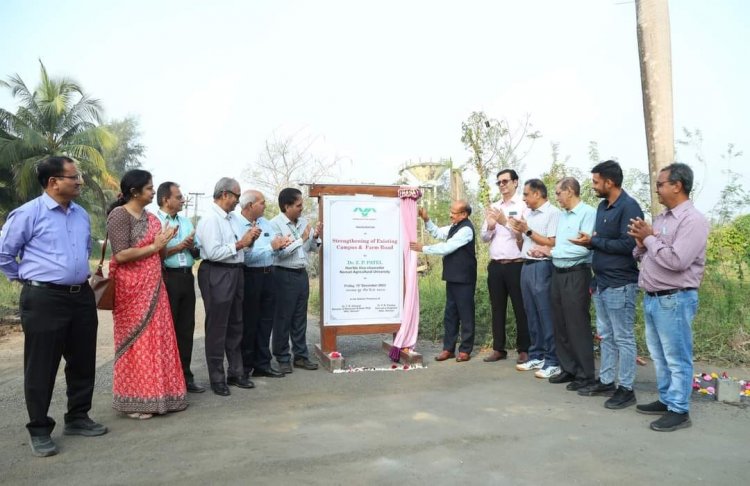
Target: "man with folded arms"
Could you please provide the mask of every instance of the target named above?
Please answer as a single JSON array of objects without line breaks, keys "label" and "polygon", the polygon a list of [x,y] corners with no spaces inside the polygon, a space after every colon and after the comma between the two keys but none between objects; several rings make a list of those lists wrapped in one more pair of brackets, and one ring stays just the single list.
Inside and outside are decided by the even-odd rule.
[{"label": "man with folded arms", "polygon": [[528,210],[523,202],[516,195],[519,177],[515,170],[503,169],[497,175],[497,184],[503,200],[490,205],[481,232],[482,241],[489,243],[489,257],[487,284],[490,297],[492,317],[493,351],[484,361],[491,362],[507,359],[506,344],[506,320],[508,296],[511,300],[516,320],[516,345],[518,356],[517,363],[527,362],[530,340],[520,283],[523,260],[519,243],[521,235],[508,225],[508,217],[522,217]]},{"label": "man with folded arms", "polygon": [[689,407],[693,379],[692,322],[698,307],[698,289],[704,272],[706,247],[709,230],[709,222],[693,205],[689,198],[693,185],[693,172],[686,164],[674,163],[660,170],[656,183],[659,200],[667,209],[656,217],[652,226],[639,218],[632,220],[628,234],[635,238],[636,246],[632,253],[640,263],[639,287],[646,292],[643,302],[647,345],[654,363],[659,397],[657,401],[635,407],[639,413],[663,415],[650,424],[651,429],[658,431],[671,431],[690,426]]},{"label": "man with folded arms", "polygon": [[[253,388],[254,384],[244,372],[240,347],[243,329],[242,310],[244,291],[243,250],[253,244],[258,232],[248,231],[242,233],[237,218],[233,211],[240,199],[240,185],[235,179],[224,177],[216,183],[213,196],[214,203],[198,223],[196,231],[202,262],[198,271],[198,282],[205,308],[205,350],[211,389],[216,395],[227,396],[231,394],[228,385],[246,389]],[[229,369],[225,375],[224,362],[225,352]]]},{"label": "man with folded arms", "polygon": [[[603,405],[610,409],[622,409],[636,403],[633,385],[636,374],[636,345],[634,329],[638,274],[638,268],[632,253],[636,243],[627,233],[630,220],[643,217],[643,213],[638,203],[621,188],[623,173],[618,163],[610,160],[598,164],[591,170],[593,189],[603,200],[597,208],[595,228],[593,235],[583,232],[571,242],[593,250],[592,267],[594,276],[591,287],[596,313],[597,330],[600,338],[601,358],[599,380],[592,384],[577,391],[583,396],[612,396]],[[615,387],[615,371],[617,367],[617,385]]]},{"label": "man with folded arms", "polygon": [[156,214],[163,226],[177,227],[177,233],[166,245],[166,257],[163,261],[164,281],[168,294],[178,348],[187,391],[191,393],[204,393],[206,388],[196,384],[190,368],[192,356],[195,324],[195,295],[193,269],[194,259],[199,253],[195,246],[193,224],[189,219],[179,214],[183,207],[185,200],[177,183],[165,182],[158,186],[156,197],[160,207]]},{"label": "man with folded arms", "polygon": [[83,179],[74,161],[66,157],[50,157],[37,164],[37,178],[44,190],[42,195],[28,202],[10,213],[0,235],[0,268],[9,280],[23,282],[20,298],[20,313],[24,337],[24,388],[26,405],[30,421],[26,426],[31,436],[30,445],[34,456],[45,457],[57,454],[58,448],[50,437],[56,423],[48,414],[60,359],[64,357],[68,400],[63,435],[99,436],[107,433],[107,428],[89,418],[95,381],[97,329],[98,323],[94,293],[88,284],[91,241],[89,216],[84,209],[72,201],[80,195]]},{"label": "man with folded arms", "polygon": [[[470,220],[471,208],[465,200],[453,202],[450,209],[451,226],[439,228],[431,221],[425,208],[419,208],[418,213],[432,237],[446,241],[428,246],[417,242],[410,242],[410,250],[443,256],[443,271],[442,278],[446,283],[446,301],[444,313],[444,330],[443,351],[435,357],[435,361],[443,361],[455,357],[457,362],[469,361],[473,347],[475,330],[475,294],[477,271],[477,264],[475,252],[475,230]],[[454,355],[460,329],[461,339],[458,356]]]},{"label": "man with folded arms", "polygon": [[532,248],[539,246],[549,247],[554,246],[560,211],[548,201],[548,193],[546,185],[539,179],[530,179],[524,184],[523,199],[530,211],[525,218],[513,216],[508,219],[512,229],[522,236],[522,252],[524,263],[521,272],[521,287],[530,336],[529,360],[516,364],[517,371],[528,371],[535,370],[535,376],[554,380],[560,372],[555,346],[554,331],[551,303],[551,276],[553,269],[549,254],[531,255]]},{"label": "man with folded arms", "polygon": [[[309,287],[308,275],[306,270],[309,253],[318,251],[320,247],[323,227],[320,221],[313,229],[302,215],[303,209],[302,192],[295,188],[285,188],[279,193],[278,202],[281,213],[271,220],[273,235],[287,240],[287,246],[277,251],[274,257],[274,272],[276,304],[275,308],[272,339],[272,351],[278,362],[281,372],[288,374],[293,372],[292,366],[308,370],[318,370],[318,364],[311,361],[306,340]],[[290,337],[292,342],[291,351],[294,355],[293,362],[290,352]]]},{"label": "man with folded arms", "polygon": [[275,235],[270,222],[263,217],[266,206],[265,198],[261,192],[254,190],[247,190],[241,195],[239,204],[241,209],[242,222],[246,229],[251,229],[257,232],[258,236],[254,243],[244,251],[244,266],[243,336],[241,346],[244,371],[253,375],[274,378],[280,378],[286,376],[282,372],[273,368],[271,362],[270,340],[273,327],[273,319],[275,308],[273,258],[276,251],[288,245],[291,241]]}]

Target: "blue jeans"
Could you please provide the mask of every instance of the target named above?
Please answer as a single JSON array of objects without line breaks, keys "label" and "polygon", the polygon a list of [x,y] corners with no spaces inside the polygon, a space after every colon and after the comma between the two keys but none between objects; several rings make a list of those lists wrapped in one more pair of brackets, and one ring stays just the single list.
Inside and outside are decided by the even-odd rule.
[{"label": "blue jeans", "polygon": [[643,301],[646,329],[646,336],[648,348],[655,367],[659,400],[666,405],[671,412],[684,413],[689,412],[689,401],[692,390],[693,371],[692,350],[692,322],[698,307],[698,293],[695,289],[664,296],[645,296]]},{"label": "blue jeans", "polygon": [[596,312],[596,321],[597,331],[601,339],[601,358],[599,378],[602,383],[609,384],[615,382],[615,367],[618,369],[617,380],[620,386],[632,390],[636,372],[636,344],[634,334],[635,311],[636,297],[638,289],[636,282],[619,287],[596,290],[592,295]]},{"label": "blue jeans", "polygon": [[551,261],[544,261],[539,263],[529,264],[524,264],[521,271],[521,287],[524,305],[526,313],[530,339],[529,355],[530,359],[544,360],[546,367],[559,365],[556,351],[551,303],[551,279],[553,268]]}]

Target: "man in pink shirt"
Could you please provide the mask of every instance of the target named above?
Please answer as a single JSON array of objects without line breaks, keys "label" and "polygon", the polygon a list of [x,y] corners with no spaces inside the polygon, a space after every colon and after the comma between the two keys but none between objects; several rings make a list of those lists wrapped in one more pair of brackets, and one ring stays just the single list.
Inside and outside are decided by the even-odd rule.
[{"label": "man in pink shirt", "polygon": [[636,407],[639,413],[662,416],[650,424],[651,429],[658,431],[671,431],[690,426],[689,407],[693,376],[692,337],[692,322],[698,307],[698,288],[703,277],[709,222],[694,206],[688,197],[693,186],[693,172],[686,164],[674,163],[660,170],[656,183],[659,200],[666,208],[650,225],[639,218],[632,219],[628,233],[637,242],[632,254],[641,264],[638,286],[646,292],[643,302],[648,348],[654,363],[659,397],[657,401]]},{"label": "man in pink shirt", "polygon": [[521,289],[521,270],[524,262],[521,251],[521,234],[511,228],[508,223],[509,217],[524,218],[528,212],[526,205],[517,194],[519,178],[514,169],[504,169],[497,173],[497,184],[502,200],[491,205],[486,212],[485,221],[481,230],[481,240],[489,243],[489,258],[487,283],[491,302],[493,341],[493,352],[484,359],[485,363],[507,359],[506,344],[506,316],[508,297],[510,297],[516,319],[518,363],[527,362],[530,342],[529,333]]}]

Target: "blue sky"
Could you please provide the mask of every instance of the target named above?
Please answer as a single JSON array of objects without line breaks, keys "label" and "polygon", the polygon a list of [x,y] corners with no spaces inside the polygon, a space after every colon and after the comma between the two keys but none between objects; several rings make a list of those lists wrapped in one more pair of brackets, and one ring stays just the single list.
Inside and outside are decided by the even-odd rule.
[{"label": "blue sky", "polygon": [[[4,45],[0,52],[0,76],[18,73],[30,86],[38,82],[38,58],[42,59],[52,75],[70,75],[104,103],[108,119],[137,115],[148,151],[144,166],[154,173],[156,183],[170,178],[182,184],[184,191],[210,192],[218,177],[234,176],[248,189],[253,183],[242,180],[243,169],[256,160],[265,140],[274,132],[283,135],[299,131],[319,138],[314,150],[352,160],[341,167],[341,181],[392,183],[405,161],[452,158],[456,165],[465,162],[469,155],[460,142],[461,124],[473,110],[483,110],[493,117],[517,120],[528,114],[543,135],[527,158],[524,178],[534,177],[550,166],[550,142],[557,142],[572,164],[588,167],[588,141],[597,140],[602,157],[616,156],[625,167],[647,168],[636,33],[634,3],[620,0],[558,1],[256,1],[252,2],[142,1],[33,1],[5,0],[0,3],[0,26]],[[682,127],[701,128],[705,138],[703,151],[709,167],[693,167],[704,187],[696,202],[704,210],[711,209],[723,184],[720,155],[730,141],[743,150],[750,150],[747,114],[750,110],[750,65],[748,61],[750,2],[682,0],[670,2],[675,126],[678,138]],[[750,180],[748,155],[735,160],[734,169]],[[679,160],[694,163],[692,151],[680,149]],[[0,107],[14,106],[6,92],[0,93]]]}]

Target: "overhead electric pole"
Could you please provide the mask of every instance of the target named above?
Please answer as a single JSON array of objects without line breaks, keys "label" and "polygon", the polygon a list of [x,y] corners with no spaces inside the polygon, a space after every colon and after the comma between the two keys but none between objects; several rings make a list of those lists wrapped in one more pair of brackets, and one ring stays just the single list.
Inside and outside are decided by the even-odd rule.
[{"label": "overhead electric pole", "polygon": [[205,193],[201,192],[190,192],[188,193],[190,196],[194,196],[193,215],[193,226],[197,225],[197,213],[199,197],[205,195]]}]

